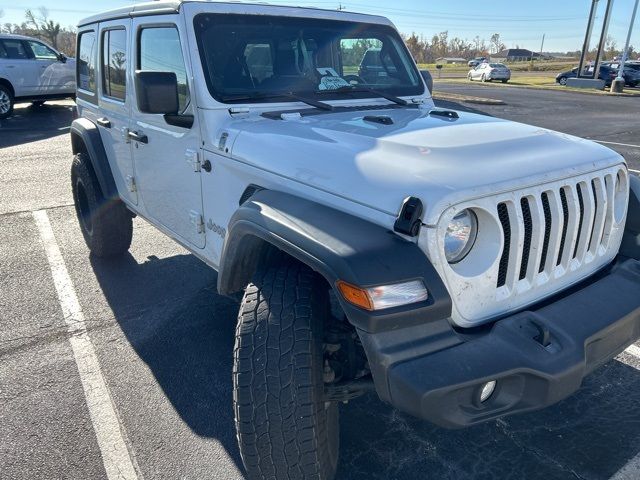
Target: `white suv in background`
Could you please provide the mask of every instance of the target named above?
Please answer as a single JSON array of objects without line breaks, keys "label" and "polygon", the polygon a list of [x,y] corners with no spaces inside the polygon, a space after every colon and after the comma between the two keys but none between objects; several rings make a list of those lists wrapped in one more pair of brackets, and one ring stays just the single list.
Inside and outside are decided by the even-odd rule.
[{"label": "white suv in background", "polygon": [[0,119],[6,118],[11,115],[15,103],[21,101],[31,101],[35,104],[40,104],[47,100],[75,97],[75,59],[69,59],[63,54],[37,39],[20,35],[0,34]]}]

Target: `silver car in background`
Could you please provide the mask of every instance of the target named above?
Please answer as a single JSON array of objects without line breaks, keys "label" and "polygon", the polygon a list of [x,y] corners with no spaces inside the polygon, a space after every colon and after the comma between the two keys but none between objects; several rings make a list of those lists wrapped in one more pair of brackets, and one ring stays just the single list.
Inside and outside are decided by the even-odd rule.
[{"label": "silver car in background", "polygon": [[467,77],[470,81],[479,80],[484,82],[487,81],[499,80],[505,83],[509,81],[511,77],[511,71],[507,66],[501,63],[482,63],[470,70]]}]

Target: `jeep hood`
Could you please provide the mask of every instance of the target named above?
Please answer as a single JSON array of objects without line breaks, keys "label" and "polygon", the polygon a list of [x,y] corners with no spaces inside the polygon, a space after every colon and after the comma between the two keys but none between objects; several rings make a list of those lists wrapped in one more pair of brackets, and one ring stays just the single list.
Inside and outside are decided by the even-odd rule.
[{"label": "jeep hood", "polygon": [[[285,120],[257,116],[233,120],[230,130],[235,132],[231,153],[235,159],[394,216],[398,214],[403,200],[408,196],[418,196],[425,206],[424,223],[433,225],[447,207],[469,199],[570,177],[623,162],[618,154],[596,143],[545,129],[471,113],[458,112],[459,118],[453,120],[429,114],[429,109],[407,108],[323,113]],[[389,117],[394,124],[377,123],[363,117]]]}]

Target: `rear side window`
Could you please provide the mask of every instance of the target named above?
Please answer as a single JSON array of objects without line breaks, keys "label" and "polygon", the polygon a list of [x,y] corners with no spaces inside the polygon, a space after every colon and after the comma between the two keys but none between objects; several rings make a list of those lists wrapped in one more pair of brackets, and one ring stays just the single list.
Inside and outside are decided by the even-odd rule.
[{"label": "rear side window", "polygon": [[96,92],[96,68],[96,34],[92,31],[81,33],[79,40],[77,70],[77,82],[78,88],[94,93]]},{"label": "rear side window", "polygon": [[175,72],[178,83],[178,89],[179,105],[180,111],[184,111],[190,100],[190,96],[185,65],[182,53],[179,36],[177,29],[173,27],[150,27],[141,29],[139,37],[139,50],[138,69],[143,70],[152,71]]},{"label": "rear side window", "polygon": [[3,44],[1,40],[0,42],[0,58],[6,59],[8,56]]},{"label": "rear side window", "polygon": [[30,59],[26,49],[24,43],[20,40],[6,39],[1,41],[7,54],[6,58],[13,59]]},{"label": "rear side window", "polygon": [[127,62],[126,39],[127,37],[125,29],[115,29],[103,32],[102,45],[102,78],[103,92],[106,96],[123,101],[125,100],[126,94],[126,68]]}]

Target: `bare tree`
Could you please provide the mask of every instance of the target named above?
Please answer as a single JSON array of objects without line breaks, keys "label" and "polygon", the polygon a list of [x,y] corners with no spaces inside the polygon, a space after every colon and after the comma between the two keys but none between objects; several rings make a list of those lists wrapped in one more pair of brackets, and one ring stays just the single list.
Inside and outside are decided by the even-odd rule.
[{"label": "bare tree", "polygon": [[50,43],[54,48],[58,49],[58,37],[62,29],[61,28],[60,24],[49,19],[49,11],[44,7],[39,7],[39,15],[35,15],[31,9],[26,10],[25,14],[27,22],[27,25],[34,29],[39,36]]},{"label": "bare tree", "polygon": [[507,47],[502,42],[499,33],[495,33],[491,36],[490,40],[491,48],[492,53],[497,53],[505,49]]}]

